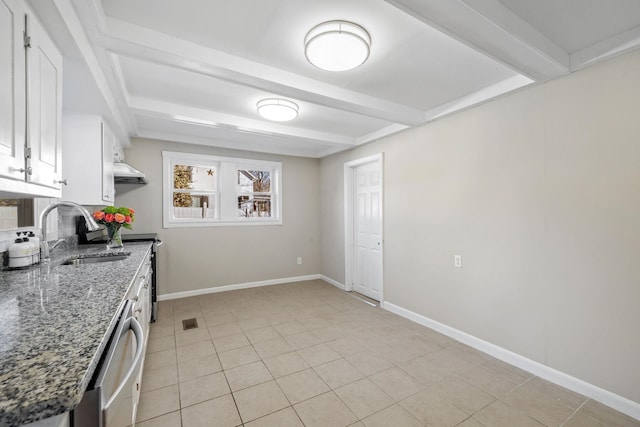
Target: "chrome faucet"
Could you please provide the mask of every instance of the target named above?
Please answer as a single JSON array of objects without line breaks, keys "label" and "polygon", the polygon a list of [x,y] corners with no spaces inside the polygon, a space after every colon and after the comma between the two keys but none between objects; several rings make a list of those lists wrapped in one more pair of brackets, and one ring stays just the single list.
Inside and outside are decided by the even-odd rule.
[{"label": "chrome faucet", "polygon": [[[41,246],[41,260],[46,262],[49,258],[50,250],[47,240],[47,217],[50,212],[57,207],[62,206],[74,208],[80,212],[84,218],[87,226],[88,231],[95,231],[101,228],[100,227],[88,211],[82,206],[74,202],[66,201],[58,201],[60,202],[55,202],[45,208],[40,216],[40,228],[42,233]],[[60,242],[56,242],[51,249],[56,246]]]}]

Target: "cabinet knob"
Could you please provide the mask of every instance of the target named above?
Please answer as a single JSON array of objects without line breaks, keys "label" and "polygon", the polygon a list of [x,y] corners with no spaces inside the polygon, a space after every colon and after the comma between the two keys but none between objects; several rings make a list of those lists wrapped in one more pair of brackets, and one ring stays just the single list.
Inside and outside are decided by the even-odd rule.
[{"label": "cabinet knob", "polygon": [[26,168],[21,168],[17,171],[21,172],[25,172],[26,171],[28,175],[32,175],[32,167],[30,166],[25,169]]},{"label": "cabinet knob", "polygon": [[65,186],[68,185],[68,181],[67,179],[63,179],[61,180],[54,180],[54,183],[59,183],[65,185]]}]

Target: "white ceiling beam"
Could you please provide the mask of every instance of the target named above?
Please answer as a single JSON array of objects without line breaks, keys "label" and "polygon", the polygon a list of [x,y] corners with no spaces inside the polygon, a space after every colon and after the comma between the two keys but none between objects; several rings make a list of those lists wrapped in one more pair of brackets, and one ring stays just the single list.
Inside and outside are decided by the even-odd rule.
[{"label": "white ceiling beam", "polygon": [[102,38],[99,42],[109,50],[137,58],[194,72],[231,82],[255,88],[297,100],[351,112],[365,116],[411,126],[422,124],[424,120],[424,112],[404,105],[352,91],[286,71],[232,55],[107,16]]},{"label": "white ceiling beam", "polygon": [[568,52],[566,52],[497,0],[384,0],[406,13],[456,39],[466,45],[492,58],[517,72],[537,81],[549,79],[556,76],[568,73],[570,64]]},{"label": "white ceiling beam", "polygon": [[338,149],[333,147],[324,150],[320,150],[314,155],[309,157],[319,158],[321,159],[330,155],[344,151],[346,150],[342,149]]},{"label": "white ceiling beam", "polygon": [[397,124],[393,124],[364,135],[357,138],[357,145],[362,145],[391,135],[400,132],[409,128],[408,126]]},{"label": "white ceiling beam", "polygon": [[237,131],[259,135],[267,135],[302,139],[317,142],[326,145],[338,146],[348,148],[356,145],[356,139],[326,132],[315,131],[277,123],[270,123],[228,114],[166,102],[138,97],[129,96],[129,110],[135,114],[166,119],[179,123],[186,123],[198,126],[205,126],[216,128],[233,129]]},{"label": "white ceiling beam", "polygon": [[442,117],[465,109],[474,106],[503,94],[508,93],[534,82],[529,78],[521,75],[517,75],[479,90],[471,94],[459,98],[438,106],[427,111],[425,115],[427,121],[432,121]]},{"label": "white ceiling beam", "polygon": [[570,55],[572,72],[592,64],[603,61],[612,57],[626,53],[636,49],[640,48],[640,26],[632,29],[599,42],[593,45],[574,52]]},{"label": "white ceiling beam", "polygon": [[55,0],[53,1],[79,50],[113,118],[116,127],[115,132],[122,137],[128,138],[132,131],[132,125],[129,121],[123,114],[112,92],[102,68],[81,22],[70,0]]},{"label": "white ceiling beam", "polygon": [[213,138],[183,134],[178,132],[172,132],[164,130],[160,131],[141,128],[138,135],[139,138],[151,139],[164,141],[179,142],[214,147],[265,153],[304,157],[317,158],[323,157],[325,152],[333,153],[344,150],[346,148],[331,147],[327,149],[323,145],[317,146],[313,144],[289,144],[284,146],[281,144],[272,144],[266,145],[256,142],[255,138],[251,141],[247,141],[229,140],[225,137],[217,138]]}]

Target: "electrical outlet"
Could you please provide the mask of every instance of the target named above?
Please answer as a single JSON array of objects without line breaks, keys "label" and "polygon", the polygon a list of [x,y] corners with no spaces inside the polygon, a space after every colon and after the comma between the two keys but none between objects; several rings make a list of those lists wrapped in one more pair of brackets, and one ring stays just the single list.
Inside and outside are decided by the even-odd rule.
[{"label": "electrical outlet", "polygon": [[298,257],[297,260],[297,264],[300,265],[302,264],[302,257]]},{"label": "electrical outlet", "polygon": [[462,256],[460,255],[454,255],[454,267],[458,268],[462,268]]}]

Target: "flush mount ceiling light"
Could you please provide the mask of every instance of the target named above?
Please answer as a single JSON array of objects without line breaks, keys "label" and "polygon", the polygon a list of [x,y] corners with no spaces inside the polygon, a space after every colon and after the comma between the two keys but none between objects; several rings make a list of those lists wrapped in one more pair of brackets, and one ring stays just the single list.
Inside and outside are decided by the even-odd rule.
[{"label": "flush mount ceiling light", "polygon": [[297,117],[298,113],[298,105],[291,101],[279,98],[268,98],[259,101],[257,104],[257,111],[265,119],[273,121],[288,121]]},{"label": "flush mount ceiling light", "polygon": [[310,63],[321,69],[329,71],[346,71],[362,65],[368,58],[370,54],[371,38],[368,32],[362,27],[352,22],[336,20],[322,23],[312,28],[307,34],[304,41],[305,47],[305,56]]}]

